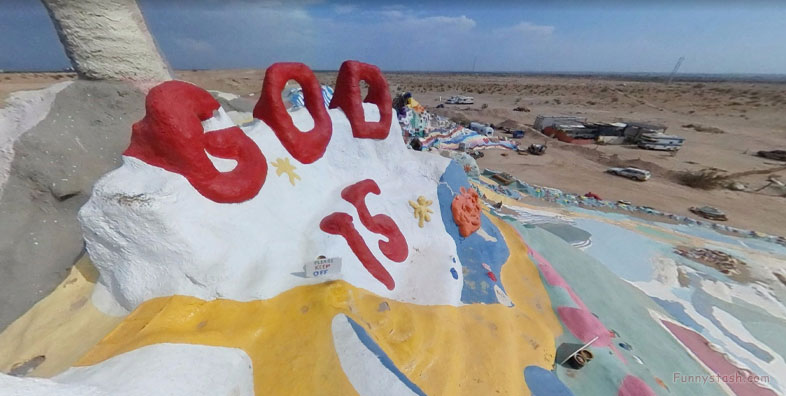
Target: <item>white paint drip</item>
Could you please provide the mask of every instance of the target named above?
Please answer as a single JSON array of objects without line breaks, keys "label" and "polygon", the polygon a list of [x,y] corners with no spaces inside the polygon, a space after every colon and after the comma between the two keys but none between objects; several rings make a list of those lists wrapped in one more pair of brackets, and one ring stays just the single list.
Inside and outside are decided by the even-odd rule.
[{"label": "white paint drip", "polygon": [[485,240],[491,242],[497,242],[497,239],[489,234],[481,227],[475,232]]},{"label": "white paint drip", "polygon": [[361,395],[397,396],[416,395],[397,376],[384,366],[377,356],[364,345],[359,339],[346,316],[342,314],[338,314],[333,318],[331,327],[335,349],[344,372],[355,389]]},{"label": "white paint drip", "polygon": [[[786,364],[783,357],[763,343],[747,330],[741,321],[727,312],[716,307],[712,307],[713,316],[722,323],[723,327],[736,336],[742,341],[753,345],[771,355],[773,358],[769,363],[763,360],[750,353],[746,357],[752,359],[756,359],[757,363],[765,368],[768,373],[786,373]],[[778,378],[771,375],[769,380],[777,384]],[[759,384],[766,387],[771,387],[771,385],[763,384]],[[739,363],[734,365],[742,366]]]},{"label": "white paint drip", "polygon": [[772,371],[769,363],[760,359],[739,345],[727,336],[709,319],[699,313],[693,306],[691,301],[687,301],[673,293],[673,288],[655,280],[644,282],[629,282],[651,297],[658,298],[665,301],[675,302],[681,305],[686,315],[704,329],[700,334],[713,344],[719,353],[726,355],[730,361],[734,361],[738,367],[747,369],[761,376],[768,375],[772,378],[778,373],[786,371]]}]

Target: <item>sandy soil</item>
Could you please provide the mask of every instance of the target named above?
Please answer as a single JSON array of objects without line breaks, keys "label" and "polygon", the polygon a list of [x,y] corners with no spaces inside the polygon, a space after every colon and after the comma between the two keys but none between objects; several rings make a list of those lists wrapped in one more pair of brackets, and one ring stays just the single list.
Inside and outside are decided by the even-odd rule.
[{"label": "sandy soil", "polygon": [[[593,78],[534,76],[530,77],[440,74],[388,73],[387,76],[392,92],[411,91],[419,102],[432,110],[443,99],[456,94],[473,95],[476,100],[473,106],[448,106],[442,114],[459,119],[496,123],[511,120],[530,127],[538,114],[582,115],[592,121],[641,121],[659,123],[668,127],[667,132],[686,137],[687,143],[676,155],[622,146],[579,146],[558,142],[529,130],[521,144],[549,142],[549,151],[543,156],[519,155],[499,150],[487,150],[479,166],[507,171],[523,180],[576,193],[593,192],[608,200],[625,200],[681,215],[691,215],[688,207],[707,205],[718,207],[728,214],[730,225],[786,236],[786,198],[775,196],[778,192],[768,188],[760,192],[738,192],[725,189],[703,190],[680,185],[676,176],[678,171],[717,168],[731,173],[779,168],[786,164],[753,156],[756,150],[786,148],[786,86],[779,84],[732,82],[676,82],[668,86],[661,82],[629,81]],[[258,94],[264,73],[258,70],[182,72],[178,76],[209,89],[217,89],[243,94]],[[642,166],[655,174],[649,182],[640,183],[606,174],[608,166]],[[767,173],[734,178],[755,190],[767,184]],[[716,128],[723,133],[700,132],[683,126],[690,124]],[[321,82],[333,84],[336,73],[316,73]],[[771,174],[786,181],[786,171],[780,170]],[[530,112],[511,111],[516,106],[526,107]]]},{"label": "sandy soil", "polygon": [[72,80],[76,78],[76,73],[62,72],[64,73],[0,73],[0,106],[4,103],[10,93],[22,90],[31,90],[44,88],[58,82]]},{"label": "sandy soil", "polygon": [[[677,171],[716,168],[732,173],[779,168],[786,164],[753,156],[757,150],[786,149],[786,85],[780,84],[737,82],[676,82],[670,85],[655,82],[573,77],[387,73],[392,92],[411,91],[417,100],[431,110],[443,99],[458,94],[474,95],[476,104],[469,106],[454,106],[439,110],[445,115],[460,119],[496,123],[511,120],[525,127],[531,126],[538,114],[582,115],[592,121],[641,121],[659,123],[668,127],[667,132],[685,137],[687,143],[676,155],[621,146],[578,146],[555,141],[529,130],[521,144],[548,142],[549,150],[545,156],[520,155],[500,150],[487,150],[479,166],[507,171],[523,180],[576,193],[593,192],[608,200],[626,200],[665,211],[686,215],[690,206],[713,205],[727,212],[730,225],[786,236],[786,200],[771,189],[755,192],[741,192],[724,189],[700,190],[679,184],[676,177]],[[192,82],[205,88],[258,97],[264,75],[263,70],[217,70],[213,71],[178,71],[178,78]],[[37,88],[73,76],[65,73],[49,74],[0,74],[0,100],[12,90]],[[637,166],[651,170],[654,176],[649,182],[640,183],[603,173],[608,166]],[[754,190],[767,184],[768,173],[735,178]],[[335,72],[317,72],[317,76],[322,83],[334,84]],[[702,132],[682,126],[690,124],[716,128],[723,133]],[[786,170],[779,170],[770,174],[786,181]],[[514,112],[516,106],[526,107],[530,112]]]},{"label": "sandy soil", "polygon": [[[644,150],[625,146],[577,145],[562,143],[530,131],[522,140],[524,144],[549,142],[549,150],[545,156],[518,155],[490,149],[478,163],[482,167],[505,170],[528,182],[557,188],[576,193],[593,192],[608,200],[622,199],[674,213],[690,215],[689,206],[713,205],[727,212],[730,225],[781,235],[786,234],[786,199],[767,188],[758,193],[730,191],[726,189],[702,190],[678,184],[677,171],[716,168],[732,173],[782,168],[770,175],[759,174],[735,178],[754,190],[767,184],[767,177],[773,175],[785,181],[784,163],[763,159],[752,155],[757,151],[786,147],[786,93],[782,84],[743,83],[675,83],[668,86],[660,82],[637,82],[584,78],[391,75],[388,80],[411,92],[426,106],[435,106],[441,97],[464,93],[476,97],[475,105],[447,111],[449,116],[456,112],[471,120],[498,123],[508,119],[530,126],[538,114],[582,115],[592,121],[646,121],[668,126],[667,132],[685,137],[687,141],[683,149],[675,154]],[[651,170],[654,175],[650,181],[641,183],[606,174],[605,168],[622,165],[635,166]],[[718,128],[723,133],[709,133],[683,127],[689,124]],[[513,112],[515,106],[525,106],[531,112]]]}]

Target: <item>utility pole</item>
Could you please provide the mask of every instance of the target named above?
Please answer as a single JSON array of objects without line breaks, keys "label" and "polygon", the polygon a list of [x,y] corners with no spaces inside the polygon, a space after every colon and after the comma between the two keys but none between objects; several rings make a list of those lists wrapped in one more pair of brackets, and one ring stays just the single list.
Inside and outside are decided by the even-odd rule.
[{"label": "utility pole", "polygon": [[682,55],[678,60],[671,73],[669,76],[666,84],[668,85],[672,83],[673,78],[677,72],[683,62],[685,58]]}]

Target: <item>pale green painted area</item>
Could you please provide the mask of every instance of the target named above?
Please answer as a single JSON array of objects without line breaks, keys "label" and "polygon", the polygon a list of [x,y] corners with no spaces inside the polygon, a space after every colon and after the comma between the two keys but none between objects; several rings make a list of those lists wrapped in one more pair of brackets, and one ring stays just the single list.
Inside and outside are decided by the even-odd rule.
[{"label": "pale green painted area", "polygon": [[733,299],[733,304],[709,295],[705,298],[709,298],[713,305],[729,313],[739,320],[748,331],[762,343],[766,342],[767,347],[771,348],[774,352],[783,357],[786,357],[786,339],[784,329],[786,329],[786,321],[770,314],[759,307],[737,298]]},{"label": "pale green painted area", "polygon": [[650,227],[643,225],[637,225],[636,230],[644,234],[653,236],[663,240],[672,242],[678,245],[683,239],[673,233],[666,232],[662,230],[656,228]]},{"label": "pale green painted area", "polygon": [[[595,359],[581,370],[573,371],[557,366],[557,376],[578,395],[589,394],[616,395],[620,382],[627,372],[644,380],[659,395],[714,395],[723,394],[721,388],[714,384],[673,383],[674,373],[686,375],[704,375],[709,374],[673,337],[650,316],[647,309],[653,310],[669,317],[667,313],[641,291],[618,277],[597,260],[568,244],[553,234],[537,228],[527,228],[513,222],[526,243],[545,257],[573,289],[593,313],[597,315],[607,328],[618,333],[620,337],[612,339],[615,343],[626,342],[634,348],[630,352],[617,346],[617,350],[626,358],[627,364],[609,353],[607,348],[594,348]],[[578,342],[566,329],[556,344]],[[669,387],[669,391],[656,384],[655,377],[659,378]],[[645,363],[640,365],[633,356],[634,354]],[[558,301],[562,296],[558,294],[554,296]]]}]

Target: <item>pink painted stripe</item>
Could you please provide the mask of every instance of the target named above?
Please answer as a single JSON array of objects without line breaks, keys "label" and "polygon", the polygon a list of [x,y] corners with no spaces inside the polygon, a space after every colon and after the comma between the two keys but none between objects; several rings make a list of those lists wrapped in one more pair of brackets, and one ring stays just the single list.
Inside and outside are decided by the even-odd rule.
[{"label": "pink painted stripe", "polygon": [[598,318],[593,315],[590,311],[569,307],[558,307],[557,312],[562,322],[575,337],[585,344],[597,336],[599,338],[592,345],[598,347],[606,347],[611,345],[611,338],[610,333]]},{"label": "pink painted stripe", "polygon": [[621,384],[620,388],[618,392],[618,396],[656,396],[655,392],[642,380],[637,377],[631,375],[627,375],[623,380]]},{"label": "pink painted stripe", "polygon": [[[724,355],[710,348],[709,343],[704,337],[694,331],[666,320],[662,320],[662,322],[669,331],[684,345],[690,350],[708,367],[715,373],[722,377],[728,377],[731,381],[725,381],[731,390],[738,396],[763,396],[768,395],[777,396],[772,390],[760,387],[756,383],[747,381],[744,378],[747,371],[734,365],[726,359]],[[702,375],[702,373],[680,373],[683,375]],[[680,381],[681,379],[675,375],[675,380]],[[741,376],[743,380],[733,380]]]}]

